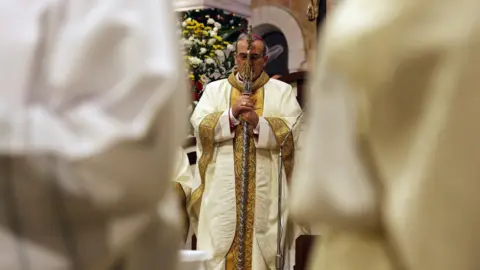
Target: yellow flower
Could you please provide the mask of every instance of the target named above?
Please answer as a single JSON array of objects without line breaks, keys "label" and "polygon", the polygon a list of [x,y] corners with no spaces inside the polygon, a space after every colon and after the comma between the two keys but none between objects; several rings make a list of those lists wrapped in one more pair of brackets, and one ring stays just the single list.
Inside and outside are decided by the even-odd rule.
[{"label": "yellow flower", "polygon": [[192,81],[194,79],[194,75],[193,74],[189,74],[189,77]]}]

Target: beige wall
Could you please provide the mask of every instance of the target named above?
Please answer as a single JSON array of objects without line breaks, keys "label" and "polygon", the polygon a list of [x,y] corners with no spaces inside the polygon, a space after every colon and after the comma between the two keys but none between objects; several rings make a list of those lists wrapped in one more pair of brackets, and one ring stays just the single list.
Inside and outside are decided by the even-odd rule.
[{"label": "beige wall", "polygon": [[307,7],[311,0],[252,0],[251,3],[252,10],[259,7],[270,5],[276,6],[284,9],[292,15],[299,25],[301,29],[304,41],[305,51],[307,55],[308,67],[311,67],[313,64],[311,55],[314,51],[316,47],[316,37],[317,39],[316,30],[316,22],[310,22],[307,17],[306,14]]}]

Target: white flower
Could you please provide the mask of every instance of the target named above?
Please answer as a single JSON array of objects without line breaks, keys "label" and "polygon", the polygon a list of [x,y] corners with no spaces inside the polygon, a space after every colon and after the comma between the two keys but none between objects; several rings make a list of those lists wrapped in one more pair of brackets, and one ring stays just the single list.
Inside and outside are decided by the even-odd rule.
[{"label": "white flower", "polygon": [[216,28],[220,29],[222,26],[220,23],[216,22],[214,24]]},{"label": "white flower", "polygon": [[201,64],[202,62],[202,60],[196,57],[194,57],[190,56],[189,58],[188,56],[188,61],[190,65],[195,66],[197,66]]},{"label": "white flower", "polygon": [[191,47],[193,44],[191,40],[184,39],[183,41],[184,45],[184,46],[189,47]]},{"label": "white flower", "polygon": [[189,22],[193,20],[190,18],[188,18],[184,21]]},{"label": "white flower", "polygon": [[193,41],[194,40],[194,36],[190,36],[189,39],[191,41]]},{"label": "white flower", "polygon": [[207,24],[215,24],[216,22],[211,18],[210,17],[207,21]]},{"label": "white flower", "polygon": [[216,43],[216,39],[212,38],[213,39],[209,39],[208,42],[209,45],[212,45]]},{"label": "white flower", "polygon": [[206,53],[207,51],[207,49],[202,47],[201,49],[200,47],[200,55],[202,55]]},{"label": "white flower", "polygon": [[205,63],[208,64],[213,64],[216,62],[211,58],[207,58],[206,60],[205,58]]},{"label": "white flower", "polygon": [[217,32],[215,31],[211,31],[209,32],[210,36],[212,36],[213,37],[217,35]]},{"label": "white flower", "polygon": [[235,48],[234,47],[232,44],[228,44],[227,46],[227,50],[232,51],[234,51]]},{"label": "white flower", "polygon": [[219,27],[218,29],[218,27],[214,27],[213,30],[214,32],[218,32]]},{"label": "white flower", "polygon": [[187,26],[187,22],[185,21],[183,22],[182,23],[182,27],[186,27]]},{"label": "white flower", "polygon": [[209,78],[205,75],[201,75],[200,77],[200,81],[201,80],[203,84],[205,84],[209,82]]},{"label": "white flower", "polygon": [[224,56],[224,52],[220,50],[215,50],[215,54],[218,56]]}]

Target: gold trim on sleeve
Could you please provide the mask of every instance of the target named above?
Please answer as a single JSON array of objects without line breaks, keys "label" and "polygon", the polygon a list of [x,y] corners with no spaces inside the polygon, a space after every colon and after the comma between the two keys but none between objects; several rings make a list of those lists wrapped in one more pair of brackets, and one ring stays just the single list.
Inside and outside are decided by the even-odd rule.
[{"label": "gold trim on sleeve", "polygon": [[[291,177],[293,171],[294,163],[294,138],[292,133],[284,143],[282,155],[283,155],[283,162],[288,182]],[[291,130],[287,124],[283,119],[276,117],[265,117],[275,135],[276,140],[279,147]]]},{"label": "gold trim on sleeve", "polygon": [[215,127],[219,119],[223,112],[217,112],[208,115],[204,118],[200,124],[199,131],[199,142],[202,147],[202,154],[198,162],[198,167],[201,180],[200,186],[192,192],[190,203],[188,208],[190,209],[189,213],[193,213],[192,209],[194,205],[200,202],[204,192],[206,171],[208,166],[212,159],[214,150],[214,143]]}]

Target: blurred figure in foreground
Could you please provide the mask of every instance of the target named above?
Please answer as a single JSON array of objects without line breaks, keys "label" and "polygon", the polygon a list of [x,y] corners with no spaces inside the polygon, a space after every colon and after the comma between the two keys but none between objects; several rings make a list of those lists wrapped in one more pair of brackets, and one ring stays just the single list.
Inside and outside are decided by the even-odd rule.
[{"label": "blurred figure in foreground", "polygon": [[311,87],[308,150],[296,172],[297,181],[293,181],[291,212],[298,221],[325,223],[329,229],[319,243],[312,269],[339,270],[426,270],[479,269],[480,239],[480,197],[477,192],[480,188],[480,123],[477,119],[480,115],[480,96],[478,75],[480,71],[480,2],[476,0],[449,1],[445,0],[350,0],[339,5],[328,21],[320,46],[319,63]]},{"label": "blurred figure in foreground", "polygon": [[0,263],[0,269],[18,270],[39,269],[109,269],[118,258],[129,253],[126,265],[133,269],[175,269],[180,232],[168,222],[159,218],[157,208],[171,182],[176,154],[184,133],[176,122],[186,119],[187,93],[174,23],[173,10],[170,1],[146,0],[99,1],[72,0],[68,1],[11,1],[0,3],[0,75],[2,82],[0,93]]},{"label": "blurred figure in foreground", "polygon": [[184,242],[187,242],[187,238],[189,231],[190,225],[190,221],[189,216],[187,212],[187,206],[190,200],[193,182],[193,171],[190,165],[188,157],[184,150],[180,149],[177,159],[176,175],[174,179],[175,191],[176,195],[174,200],[180,202],[180,211],[175,214],[180,221],[180,226],[183,229],[182,234]]}]

